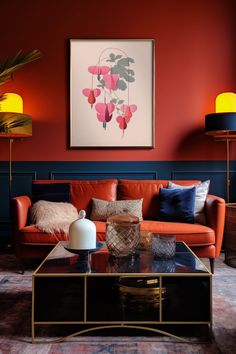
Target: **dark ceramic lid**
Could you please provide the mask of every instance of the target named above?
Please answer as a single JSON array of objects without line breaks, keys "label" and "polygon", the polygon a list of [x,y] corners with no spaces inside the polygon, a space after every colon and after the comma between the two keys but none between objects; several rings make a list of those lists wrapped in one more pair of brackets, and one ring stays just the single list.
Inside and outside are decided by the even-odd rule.
[{"label": "dark ceramic lid", "polygon": [[121,213],[119,214],[113,215],[107,218],[107,222],[110,223],[131,224],[135,224],[139,223],[139,218],[137,216],[127,213]]}]

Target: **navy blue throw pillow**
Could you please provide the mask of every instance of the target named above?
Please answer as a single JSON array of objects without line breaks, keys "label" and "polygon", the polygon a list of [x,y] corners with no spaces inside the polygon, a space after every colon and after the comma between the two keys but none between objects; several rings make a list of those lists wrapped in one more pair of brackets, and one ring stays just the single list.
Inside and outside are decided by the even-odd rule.
[{"label": "navy blue throw pillow", "polygon": [[162,221],[177,222],[194,223],[194,213],[195,199],[195,195],[196,187],[186,189],[177,189],[179,188],[174,189],[160,188],[160,209],[159,214],[161,222]]},{"label": "navy blue throw pillow", "polygon": [[43,200],[55,202],[69,202],[70,196],[70,184],[68,183],[50,183],[48,184],[33,184],[32,187],[32,197],[33,203],[37,202],[39,200]]}]

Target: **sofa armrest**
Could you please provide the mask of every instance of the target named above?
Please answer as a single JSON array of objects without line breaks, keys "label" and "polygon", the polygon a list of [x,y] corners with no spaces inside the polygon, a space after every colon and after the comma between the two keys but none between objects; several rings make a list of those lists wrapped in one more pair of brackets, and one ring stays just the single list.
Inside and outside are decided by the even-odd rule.
[{"label": "sofa armrest", "polygon": [[27,225],[29,208],[32,204],[30,197],[29,197],[25,195],[21,196],[15,197],[11,199],[11,208],[12,228],[12,246],[16,251],[16,253],[20,243],[20,241],[18,235],[20,229]]},{"label": "sofa armrest", "polygon": [[20,230],[22,228],[27,224],[29,208],[31,207],[32,203],[30,197],[29,197],[25,195],[24,196],[20,196],[12,198],[11,203],[11,212],[13,224],[13,228],[16,230]]},{"label": "sofa armrest", "polygon": [[212,195],[208,195],[206,200],[205,207],[207,226],[211,227],[215,232],[215,242],[216,252],[215,257],[218,257],[220,253],[222,245],[223,239],[224,230],[225,218],[225,201],[224,199],[217,196]]}]

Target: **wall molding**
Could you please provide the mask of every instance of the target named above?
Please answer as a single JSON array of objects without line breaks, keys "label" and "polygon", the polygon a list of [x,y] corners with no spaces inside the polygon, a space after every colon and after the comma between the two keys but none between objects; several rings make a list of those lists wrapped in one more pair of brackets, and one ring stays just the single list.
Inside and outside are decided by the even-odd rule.
[{"label": "wall molding", "polygon": [[141,171],[143,170],[137,171],[116,171],[118,172],[110,171],[72,171],[68,170],[66,171],[52,171],[48,174],[50,174],[50,179],[54,180],[57,179],[65,179],[65,177],[68,179],[106,179],[127,179],[127,175],[132,176],[133,179],[140,179],[141,175],[143,179],[158,179],[158,172],[156,171]]},{"label": "wall molding", "polygon": [[[29,175],[33,176],[33,179],[36,179],[37,177],[37,171],[12,171],[12,176],[15,177],[13,176],[24,175]],[[4,176],[9,176],[9,170],[8,172],[6,171],[0,171],[0,177],[1,175]]]}]

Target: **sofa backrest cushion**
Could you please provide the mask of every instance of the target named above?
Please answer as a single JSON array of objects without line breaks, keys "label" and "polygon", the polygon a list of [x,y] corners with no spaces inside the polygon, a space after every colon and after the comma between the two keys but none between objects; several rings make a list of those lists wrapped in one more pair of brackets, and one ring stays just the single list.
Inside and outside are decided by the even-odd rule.
[{"label": "sofa backrest cushion", "polygon": [[70,198],[70,184],[68,183],[52,183],[48,184],[42,183],[33,183],[32,186],[32,202],[35,203],[40,200],[42,200],[54,202],[69,202]]},{"label": "sofa backrest cushion", "polygon": [[[127,200],[128,199],[138,199],[143,198],[143,202],[142,209],[143,217],[144,219],[157,220],[159,216],[159,204],[160,202],[159,197],[159,193],[160,187],[167,188],[169,180],[129,180],[121,179],[119,181],[117,195],[117,199],[121,200],[123,199]],[[185,186],[189,186],[198,184],[202,181],[199,180],[173,180],[173,182]]]},{"label": "sofa backrest cushion", "polygon": [[[109,201],[113,201],[117,199],[117,188],[118,180],[113,179],[111,180],[33,180],[32,184],[35,185],[41,184],[41,190],[45,185],[45,190],[50,189],[49,185],[60,184],[68,184],[70,188],[70,195],[69,202],[73,204],[77,208],[78,212],[81,210],[85,210],[88,218],[90,217],[92,202],[92,197]],[[57,187],[51,187],[56,188]]]},{"label": "sofa backrest cushion", "polygon": [[[118,185],[118,180],[114,179],[110,180],[34,180],[32,185],[41,184],[39,188],[43,191],[43,184],[47,190],[47,188],[58,188],[56,187],[49,187],[49,185],[56,184],[70,184],[70,202],[76,207],[78,211],[85,210],[88,218],[90,217],[92,204],[92,198],[102,199],[107,201],[126,200],[143,199],[142,212],[144,219],[157,220],[158,218],[159,204],[159,191],[160,187],[167,188],[169,180],[120,180]],[[190,186],[202,182],[198,180],[173,180],[172,182],[185,186]]]},{"label": "sofa backrest cushion", "polygon": [[[121,200],[139,199],[143,198],[142,210],[143,218],[153,220],[157,219],[159,206],[159,190],[162,185],[162,180],[120,180],[118,186],[118,199]],[[167,182],[166,185],[167,187]]]},{"label": "sofa backrest cushion", "polygon": [[109,201],[115,201],[117,198],[117,187],[118,181],[114,179],[115,180],[90,180],[70,181],[70,193],[71,203],[76,207],[78,211],[85,210],[88,218],[90,217],[92,205],[92,198],[102,199]]}]

